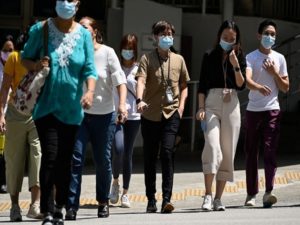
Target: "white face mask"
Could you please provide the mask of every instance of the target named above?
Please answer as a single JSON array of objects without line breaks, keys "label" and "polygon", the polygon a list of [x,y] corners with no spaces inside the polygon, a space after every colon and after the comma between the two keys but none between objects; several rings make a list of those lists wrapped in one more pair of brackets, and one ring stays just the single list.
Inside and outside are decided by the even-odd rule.
[{"label": "white face mask", "polygon": [[6,62],[11,52],[5,52],[1,51],[1,59]]}]

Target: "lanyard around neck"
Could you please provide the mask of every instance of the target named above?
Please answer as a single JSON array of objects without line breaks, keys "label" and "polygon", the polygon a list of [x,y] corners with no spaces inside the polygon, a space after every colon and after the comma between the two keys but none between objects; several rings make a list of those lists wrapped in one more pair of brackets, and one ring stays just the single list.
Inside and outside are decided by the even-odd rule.
[{"label": "lanyard around neck", "polygon": [[224,78],[224,85],[226,89],[227,87],[227,64],[228,66],[227,58],[226,58],[224,63],[222,63],[222,66]]},{"label": "lanyard around neck", "polygon": [[169,82],[170,68],[170,56],[169,54],[168,69],[168,74],[167,78],[168,80],[166,81],[163,70],[161,61],[159,55],[157,48],[156,50],[157,56],[160,66],[161,73],[162,79],[165,84],[165,86],[169,86]]}]

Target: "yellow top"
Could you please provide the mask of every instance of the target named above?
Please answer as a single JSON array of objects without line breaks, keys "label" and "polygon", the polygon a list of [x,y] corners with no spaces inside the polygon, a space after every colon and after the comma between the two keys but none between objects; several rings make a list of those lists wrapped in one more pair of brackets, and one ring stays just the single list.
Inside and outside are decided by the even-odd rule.
[{"label": "yellow top", "polygon": [[11,85],[12,91],[14,94],[22,78],[27,74],[27,70],[23,66],[21,63],[21,53],[18,51],[13,51],[9,56],[6,63],[5,62],[4,72],[4,76],[12,76],[12,81]]}]

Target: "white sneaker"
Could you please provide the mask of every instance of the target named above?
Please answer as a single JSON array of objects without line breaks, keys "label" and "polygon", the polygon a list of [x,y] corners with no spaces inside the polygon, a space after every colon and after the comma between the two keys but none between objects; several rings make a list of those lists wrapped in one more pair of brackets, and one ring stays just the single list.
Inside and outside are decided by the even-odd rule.
[{"label": "white sneaker", "polygon": [[212,209],[212,196],[210,195],[206,195],[205,194],[204,199],[202,206],[202,210],[209,211],[213,210]]},{"label": "white sneaker", "polygon": [[119,200],[119,191],[120,185],[118,184],[114,184],[113,182],[111,189],[110,197],[110,201],[112,204],[116,204]]},{"label": "white sneaker", "polygon": [[121,196],[121,207],[126,208],[130,208],[130,202],[127,194],[125,194]]},{"label": "white sneaker", "polygon": [[256,195],[247,195],[244,206],[248,206],[251,207],[255,206],[256,202]]},{"label": "white sneaker", "polygon": [[214,199],[213,203],[213,207],[214,211],[225,211],[225,207],[222,203],[220,199]]},{"label": "white sneaker", "polygon": [[263,206],[264,208],[268,208],[273,207],[271,206],[277,202],[277,197],[270,192],[266,192],[263,197]]},{"label": "white sneaker", "polygon": [[22,221],[21,209],[20,209],[19,205],[15,204],[12,204],[12,206],[10,210],[10,221],[13,222],[18,222]]},{"label": "white sneaker", "polygon": [[30,207],[26,216],[29,218],[38,219],[42,219],[43,217],[41,213],[40,212],[40,207],[38,202],[35,203],[30,205]]}]

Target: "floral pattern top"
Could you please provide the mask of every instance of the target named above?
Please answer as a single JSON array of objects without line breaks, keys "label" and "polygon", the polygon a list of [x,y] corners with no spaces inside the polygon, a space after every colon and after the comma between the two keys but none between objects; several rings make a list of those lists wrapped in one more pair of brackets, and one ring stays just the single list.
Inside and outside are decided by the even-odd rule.
[{"label": "floral pattern top", "polygon": [[[84,28],[79,24],[69,33],[61,33],[56,27],[51,17],[48,21],[48,55],[50,58],[50,72],[47,78],[44,86],[36,104],[33,114],[33,120],[52,114],[58,119],[66,124],[79,125],[83,118],[83,111],[80,102],[83,92],[83,83],[86,79],[91,78],[97,79],[97,74],[94,61],[94,49],[91,35],[89,31]],[[28,40],[24,48],[22,55],[23,59],[39,60],[43,55],[43,23],[39,22],[31,27]]]}]

